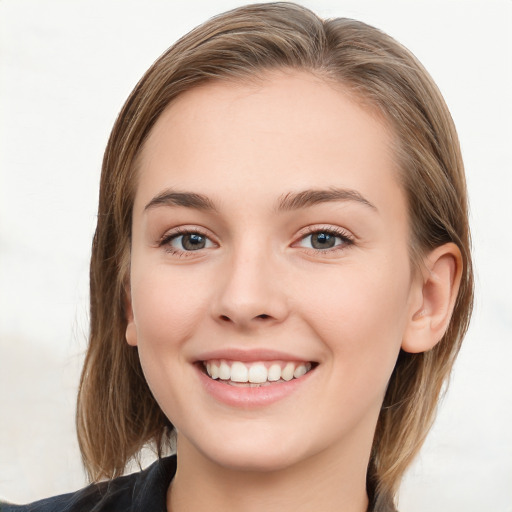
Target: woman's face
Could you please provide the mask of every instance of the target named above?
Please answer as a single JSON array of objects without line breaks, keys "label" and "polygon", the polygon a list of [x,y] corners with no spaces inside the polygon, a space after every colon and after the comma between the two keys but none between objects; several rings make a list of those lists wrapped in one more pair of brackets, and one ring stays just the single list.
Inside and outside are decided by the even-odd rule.
[{"label": "woman's face", "polygon": [[228,468],[264,470],[283,468],[316,456],[368,456],[381,403],[402,342],[404,332],[417,305],[418,285],[411,270],[408,249],[408,222],[405,197],[398,183],[389,129],[379,116],[361,107],[341,90],[305,72],[271,73],[256,83],[210,83],[183,94],[161,115],[144,147],[134,208],[130,284],[131,317],[127,329],[127,342],[137,345],[143,370],[156,400],[178,430],[178,446]]}]

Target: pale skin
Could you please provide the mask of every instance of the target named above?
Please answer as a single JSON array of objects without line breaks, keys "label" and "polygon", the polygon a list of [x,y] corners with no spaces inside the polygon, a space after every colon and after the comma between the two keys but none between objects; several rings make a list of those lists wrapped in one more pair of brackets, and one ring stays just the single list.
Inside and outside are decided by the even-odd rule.
[{"label": "pale skin", "polygon": [[[126,342],[137,347],[145,375],[154,396],[178,431],[178,472],[168,491],[168,511],[325,511],[364,512],[369,504],[364,483],[374,431],[385,390],[400,348],[414,353],[431,349],[442,337],[452,312],[462,269],[460,253],[454,244],[446,244],[426,255],[419,271],[410,263],[406,199],[397,179],[399,171],[391,149],[392,132],[383,119],[339,88],[305,72],[272,72],[255,82],[222,82],[206,84],[181,95],[158,119],[142,152],[134,208]],[[231,362],[241,359],[247,364],[295,361],[313,365],[311,371],[291,382],[290,391],[267,403],[224,400],[223,389],[240,389],[215,380],[219,395],[211,394],[204,364],[220,354]],[[276,382],[269,385],[271,392],[284,383]]]}]

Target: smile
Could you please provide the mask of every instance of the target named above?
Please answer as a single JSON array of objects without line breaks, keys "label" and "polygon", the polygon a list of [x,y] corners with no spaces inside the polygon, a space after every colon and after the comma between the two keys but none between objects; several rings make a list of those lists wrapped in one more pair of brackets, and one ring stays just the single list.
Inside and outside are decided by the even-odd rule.
[{"label": "smile", "polygon": [[247,363],[240,361],[230,361],[222,359],[223,360],[211,360],[202,362],[207,375],[212,379],[223,381],[227,384],[235,386],[243,386],[258,387],[280,382],[287,382],[293,379],[298,379],[310,371],[313,367],[313,363],[306,362],[264,361]]}]

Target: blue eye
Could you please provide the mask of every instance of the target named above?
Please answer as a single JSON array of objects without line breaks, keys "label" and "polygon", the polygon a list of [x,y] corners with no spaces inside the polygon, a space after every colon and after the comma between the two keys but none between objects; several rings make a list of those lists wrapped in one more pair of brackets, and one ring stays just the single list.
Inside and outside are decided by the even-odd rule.
[{"label": "blue eye", "polygon": [[195,251],[214,246],[213,242],[208,238],[200,233],[194,232],[188,233],[183,233],[172,236],[167,242],[172,248],[181,251]]}]

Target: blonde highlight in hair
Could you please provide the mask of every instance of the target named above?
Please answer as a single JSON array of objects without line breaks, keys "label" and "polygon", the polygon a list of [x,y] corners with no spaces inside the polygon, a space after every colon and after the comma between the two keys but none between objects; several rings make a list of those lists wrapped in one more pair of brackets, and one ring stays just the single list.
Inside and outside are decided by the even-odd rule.
[{"label": "blonde highlight in hair", "polygon": [[322,20],[309,10],[291,3],[249,5],[215,17],[183,37],[154,63],[134,89],[117,118],[106,149],[102,169],[97,227],[93,243],[90,273],[90,340],[80,384],[77,411],[77,430],[84,463],[92,480],[121,475],[129,459],[134,458],[144,445],[152,442],[160,455],[168,444],[173,428],[154,399],[144,378],[136,349],[125,342],[127,287],[129,264],[132,209],[137,181],[137,159],[153,125],[166,108],[178,95],[208,81],[258,79],[268,70],[287,69],[304,70],[341,85],[364,103],[376,108],[387,121],[395,136],[395,151],[401,182],[408,200],[411,231],[411,259],[417,263],[429,251],[447,242],[454,242],[461,250],[464,269],[461,285],[450,325],[441,342],[429,352],[417,354],[400,353],[387,390],[375,435],[368,474],[368,490],[376,510],[394,510],[393,501],[403,474],[422,445],[434,418],[437,404],[468,326],[473,301],[473,278],[470,249],[467,197],[463,165],[455,129],[444,100],[429,75],[409,51],[381,31],[358,21],[343,19]]}]

